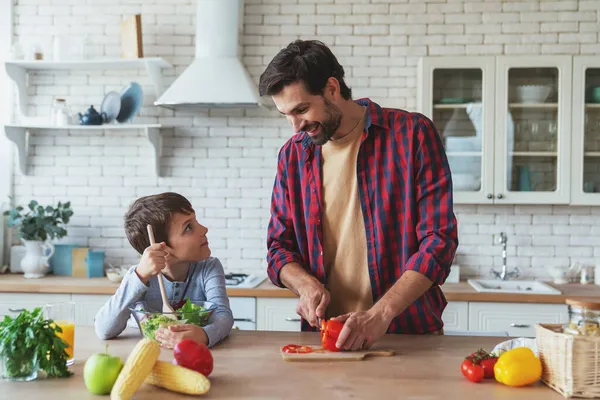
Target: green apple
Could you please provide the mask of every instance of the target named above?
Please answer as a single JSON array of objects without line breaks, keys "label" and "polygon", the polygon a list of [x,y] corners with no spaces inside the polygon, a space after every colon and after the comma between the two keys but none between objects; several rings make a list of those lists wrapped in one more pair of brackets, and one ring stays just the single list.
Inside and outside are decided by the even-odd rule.
[{"label": "green apple", "polygon": [[106,347],[105,353],[98,353],[93,355],[86,361],[83,372],[85,385],[89,392],[99,395],[104,395],[109,394],[124,364],[120,357],[108,355],[108,344]]}]

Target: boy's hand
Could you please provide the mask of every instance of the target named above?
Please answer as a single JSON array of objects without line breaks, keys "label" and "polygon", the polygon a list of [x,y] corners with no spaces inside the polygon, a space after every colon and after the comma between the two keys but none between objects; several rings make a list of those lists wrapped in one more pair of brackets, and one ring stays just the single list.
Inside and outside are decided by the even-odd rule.
[{"label": "boy's hand", "polygon": [[155,335],[157,341],[161,343],[161,346],[171,349],[175,347],[182,339],[190,339],[203,344],[208,345],[208,338],[204,330],[199,326],[191,324],[181,324],[179,325],[171,325],[166,328],[160,328],[156,330]]},{"label": "boy's hand", "polygon": [[152,245],[146,248],[135,271],[142,282],[146,284],[151,277],[156,275],[166,267],[169,260],[170,248],[163,242]]}]

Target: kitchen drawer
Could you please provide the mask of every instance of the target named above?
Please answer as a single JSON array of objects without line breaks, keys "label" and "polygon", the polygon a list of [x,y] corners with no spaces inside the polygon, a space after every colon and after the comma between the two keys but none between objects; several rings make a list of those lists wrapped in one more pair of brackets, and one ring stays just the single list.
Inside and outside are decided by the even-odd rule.
[{"label": "kitchen drawer", "polygon": [[535,325],[538,323],[566,323],[568,319],[567,305],[557,304],[508,303],[473,302],[469,302],[469,330],[480,331],[505,331],[511,336],[535,337]]},{"label": "kitchen drawer", "polygon": [[449,302],[446,307],[442,315],[442,319],[444,323],[444,331],[464,331],[468,330],[468,321],[469,317],[468,310],[468,302],[460,302]]},{"label": "kitchen drawer", "polygon": [[294,298],[257,298],[257,329],[269,331],[301,331],[300,317],[296,312],[296,308],[298,299]]},{"label": "kitchen drawer", "polygon": [[21,293],[0,293],[0,317],[2,318],[6,315],[15,316],[18,314],[9,310],[25,309],[32,310],[37,307],[42,307],[47,303],[67,301],[71,301],[71,294],[55,294]]},{"label": "kitchen drawer", "polygon": [[234,318],[234,329],[247,330],[256,330],[256,298],[252,297],[229,297],[230,305]]},{"label": "kitchen drawer", "polygon": [[94,320],[97,313],[102,306],[110,299],[111,295],[95,295],[73,294],[72,297],[72,301],[75,302],[75,321],[77,325],[84,326],[94,326]]}]

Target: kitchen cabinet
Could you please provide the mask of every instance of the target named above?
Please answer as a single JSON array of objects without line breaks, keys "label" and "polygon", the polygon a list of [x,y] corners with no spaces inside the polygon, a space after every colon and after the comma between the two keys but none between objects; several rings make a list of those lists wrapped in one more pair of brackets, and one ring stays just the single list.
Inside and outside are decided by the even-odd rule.
[{"label": "kitchen cabinet", "polygon": [[573,85],[572,141],[571,186],[571,205],[600,205],[600,59],[596,56],[574,56]]},{"label": "kitchen cabinet", "polygon": [[424,57],[419,62],[418,110],[433,120],[441,136],[452,172],[455,202],[479,204],[568,204],[570,200],[571,126],[571,102],[572,56],[541,56],[533,58],[503,56],[491,57]]},{"label": "kitchen cabinet", "polygon": [[[112,296],[108,295],[95,295],[73,294],[71,296],[71,301],[75,302],[75,321],[76,325],[87,326],[94,326],[94,320],[97,313],[100,309],[108,300]],[[132,325],[136,327],[138,325]]]},{"label": "kitchen cabinet", "polygon": [[299,300],[295,298],[257,298],[257,329],[271,331],[301,331],[301,322],[300,318],[296,312],[296,306]]},{"label": "kitchen cabinet", "polygon": [[505,331],[511,336],[535,337],[535,327],[536,323],[564,323],[568,322],[568,314],[567,305],[557,304],[504,303],[478,302],[469,302],[469,319],[468,323],[470,331]]},{"label": "kitchen cabinet", "polygon": [[257,321],[256,316],[256,307],[257,299],[254,297],[230,297],[230,307],[232,311],[234,319],[234,329],[247,330],[256,330]]},{"label": "kitchen cabinet", "polygon": [[468,302],[464,302],[449,302],[446,307],[442,315],[442,319],[444,323],[444,331],[468,331],[468,317],[469,319],[468,310]]},{"label": "kitchen cabinet", "polygon": [[71,294],[44,294],[22,293],[13,293],[9,294],[5,293],[0,293],[0,318],[2,318],[6,315],[14,316],[18,313],[10,310],[31,309],[38,307],[43,307],[46,303],[69,301],[71,300]]}]

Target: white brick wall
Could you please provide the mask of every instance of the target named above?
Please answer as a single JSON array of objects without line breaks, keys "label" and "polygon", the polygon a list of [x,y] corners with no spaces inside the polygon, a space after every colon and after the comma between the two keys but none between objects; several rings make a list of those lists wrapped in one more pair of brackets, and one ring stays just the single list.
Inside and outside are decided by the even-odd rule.
[{"label": "white brick wall", "polygon": [[[139,132],[41,132],[32,138],[31,177],[15,172],[16,202],[27,202],[33,196],[43,203],[71,199],[76,213],[69,228],[71,240],[105,251],[110,262],[134,262],[136,257],[124,237],[121,218],[129,203],[138,196],[169,190],[178,191],[190,198],[201,221],[208,226],[212,249],[229,271],[263,271],[268,208],[278,149],[292,133],[284,118],[273,112],[262,110],[210,110],[194,114],[151,107],[154,96],[149,93],[137,121],[163,123],[164,150],[161,165],[165,177],[149,178],[150,162],[147,155],[151,148]],[[380,0],[246,0],[242,45],[245,64],[255,80],[278,49],[296,38],[319,38],[332,47],[347,71],[348,81],[357,97],[368,96],[386,106],[414,109],[416,105],[416,66],[419,57],[428,55],[593,54],[600,52],[599,31],[600,2],[596,0],[527,0],[517,1],[463,0],[410,1]],[[577,261],[592,262],[600,257],[600,231],[594,222],[600,218],[600,207],[528,206],[456,206],[461,245],[456,259],[467,276],[488,275],[489,268],[501,265],[501,249],[496,240],[500,231],[508,232],[509,263],[520,268],[524,276],[546,276],[545,267]],[[57,32],[90,33],[92,55],[119,57],[119,19],[141,11],[145,55],[165,57],[176,69],[165,72],[169,81],[183,71],[193,57],[195,0],[106,0],[100,5],[83,5],[75,0],[15,0],[16,21],[15,32],[26,51],[34,40],[43,43],[51,58],[51,36]],[[75,111],[82,111],[91,104],[98,106],[105,92],[120,89],[133,79],[148,87],[148,81],[136,75],[137,71],[38,74],[31,78],[29,112],[43,117],[54,95],[64,95]]]}]

